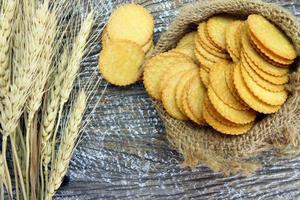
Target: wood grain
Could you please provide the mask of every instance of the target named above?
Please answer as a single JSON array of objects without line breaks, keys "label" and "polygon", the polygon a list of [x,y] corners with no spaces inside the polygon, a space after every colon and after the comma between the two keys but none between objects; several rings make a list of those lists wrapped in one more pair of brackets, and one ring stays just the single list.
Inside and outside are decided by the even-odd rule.
[{"label": "wood grain", "polygon": [[[141,83],[129,87],[121,88],[108,85],[104,99],[96,109],[84,134],[83,140],[76,151],[63,187],[59,190],[55,198],[67,200],[76,199],[80,200],[101,199],[300,199],[300,157],[292,159],[273,160],[271,153],[267,153],[260,158],[264,163],[263,169],[248,177],[237,175],[225,177],[203,166],[190,170],[181,167],[182,157],[166,141],[164,128]],[[156,20],[155,38],[159,36],[160,32],[164,31],[178,13],[178,8],[191,1],[185,0],[141,0],[137,1],[151,10]],[[104,24],[110,12],[115,6],[125,1],[119,0],[94,0],[96,6],[103,18],[97,19],[99,23]],[[101,47],[98,46],[83,64],[82,79],[87,80],[97,67],[97,58]],[[285,1],[272,1],[285,7],[295,14],[300,16],[300,1]],[[99,88],[99,93],[106,86],[104,81]],[[100,6],[105,4],[105,9]]]}]

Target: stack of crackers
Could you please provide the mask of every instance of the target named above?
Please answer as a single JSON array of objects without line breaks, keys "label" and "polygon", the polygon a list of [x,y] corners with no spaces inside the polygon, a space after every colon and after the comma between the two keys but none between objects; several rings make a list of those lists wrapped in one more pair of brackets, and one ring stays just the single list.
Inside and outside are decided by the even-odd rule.
[{"label": "stack of crackers", "polygon": [[112,14],[102,34],[102,50],[99,59],[99,69],[104,79],[115,85],[124,86],[132,84],[139,80],[143,72],[142,67],[145,57],[153,47],[153,43],[154,21],[152,15],[142,6],[134,4],[125,4],[116,9]]},{"label": "stack of crackers", "polygon": [[154,56],[145,63],[144,74],[144,85],[150,96],[162,103],[166,111],[174,118],[181,120],[190,120],[200,125],[209,125],[220,132],[226,134],[236,135],[245,133],[253,127],[258,113],[269,114],[277,112],[285,102],[288,96],[285,85],[289,80],[289,65],[293,63],[297,55],[293,45],[282,31],[262,16],[254,14],[249,16],[246,21],[223,15],[212,17],[205,22],[200,23],[197,31],[186,34],[178,43],[176,48],[164,53]]}]

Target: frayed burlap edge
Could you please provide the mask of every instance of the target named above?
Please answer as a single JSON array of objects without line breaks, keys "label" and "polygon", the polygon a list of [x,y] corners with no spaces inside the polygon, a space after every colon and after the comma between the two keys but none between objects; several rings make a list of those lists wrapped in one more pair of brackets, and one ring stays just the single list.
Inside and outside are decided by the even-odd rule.
[{"label": "frayed burlap edge", "polygon": [[[204,164],[213,170],[218,172],[222,172],[226,175],[234,173],[241,173],[247,175],[261,167],[260,162],[256,158],[263,152],[273,150],[277,156],[291,157],[300,154],[300,110],[299,103],[300,97],[299,93],[300,89],[300,70],[295,70],[290,76],[290,82],[287,87],[290,92],[290,96],[279,112],[266,117],[255,125],[251,131],[244,135],[238,136],[229,136],[223,135],[208,127],[200,127],[188,122],[179,121],[174,119],[167,114],[159,102],[153,101],[164,123],[169,141],[184,157],[184,161],[183,166],[190,167],[194,167],[200,164]],[[299,23],[295,17],[280,7],[273,4],[250,0],[211,0],[209,1],[202,1],[189,5],[182,9],[181,13],[177,19],[172,23],[167,31],[161,35],[153,55],[166,51],[174,47],[179,39],[188,31],[191,25],[207,19],[216,14],[225,13],[246,16],[253,13],[257,13],[261,14],[278,26],[290,37],[296,48],[298,55],[300,55],[300,27]],[[297,65],[296,69],[299,69]]]}]

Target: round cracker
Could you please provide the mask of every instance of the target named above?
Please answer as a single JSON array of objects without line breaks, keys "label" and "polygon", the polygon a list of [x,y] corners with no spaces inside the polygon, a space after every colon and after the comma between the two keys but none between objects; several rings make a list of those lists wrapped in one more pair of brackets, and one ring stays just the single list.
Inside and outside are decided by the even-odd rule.
[{"label": "round cracker", "polygon": [[240,32],[241,26],[244,23],[241,21],[237,21],[239,20],[231,22],[226,30],[225,35],[226,47],[231,57],[234,62],[239,62],[241,47],[241,43],[240,38],[238,38],[236,37],[241,35],[237,32]]},{"label": "round cracker", "polygon": [[201,80],[206,88],[208,88],[209,84],[209,71],[207,71],[204,67],[200,67],[200,76]]},{"label": "round cracker", "polygon": [[142,46],[144,46],[153,35],[154,26],[154,22],[153,17],[148,10],[143,7],[139,5],[133,4],[125,4],[116,9],[111,15],[107,25],[107,29],[109,36],[113,39],[124,39],[128,40],[133,41]]},{"label": "round cracker", "polygon": [[198,69],[198,67],[195,63],[191,62],[187,62],[183,63],[176,63],[172,66],[169,67],[165,72],[161,78],[159,85],[159,90],[161,93],[167,81],[170,77],[174,76],[178,73],[182,71],[193,69]]},{"label": "round cracker", "polygon": [[219,62],[221,63],[216,63],[211,69],[209,74],[209,78],[210,86],[218,97],[227,105],[234,109],[239,110],[249,110],[249,107],[244,105],[238,101],[236,99],[230,91],[230,90],[227,85],[226,78],[226,71],[230,70],[231,66],[232,68],[232,63],[226,62]]},{"label": "round cracker", "polygon": [[181,120],[186,120],[188,119],[183,112],[181,112],[176,103],[176,87],[179,82],[180,81],[182,76],[186,73],[186,71],[182,71],[173,76],[168,80],[167,80],[165,85],[162,91],[162,103],[165,109],[169,115],[176,119]]},{"label": "round cracker", "polygon": [[179,52],[187,56],[193,60],[193,61],[197,63],[198,61],[194,53],[194,51],[195,47],[193,46],[185,46],[187,47],[183,47],[174,49],[175,52]]},{"label": "round cracker", "polygon": [[165,53],[159,54],[153,57],[147,61],[144,65],[144,72],[143,77],[145,89],[146,89],[150,96],[157,100],[160,100],[160,94],[159,85],[163,75],[168,68],[171,67],[177,63],[182,63],[191,62],[190,59],[189,59],[185,57],[180,54],[171,52],[167,52]]},{"label": "round cracker", "polygon": [[202,45],[205,50],[211,54],[220,58],[227,59],[231,58],[230,57],[226,52],[221,51],[212,44],[210,42],[207,38],[206,35],[205,29],[206,23],[204,22],[202,23],[200,23],[198,27],[198,34],[196,38]]},{"label": "round cracker", "polygon": [[195,42],[196,48],[201,55],[205,57],[205,58],[211,62],[215,63],[218,62],[225,60],[225,59],[218,57],[212,54],[206,50],[197,38],[199,37],[197,35]]},{"label": "round cracker", "polygon": [[138,80],[142,73],[141,67],[144,61],[144,57],[145,55],[143,51],[139,45],[133,42],[124,40],[116,40],[110,42],[108,46],[101,51],[99,58],[99,65],[100,71],[104,79],[111,83],[115,85],[122,86],[130,85],[134,83]]},{"label": "round cracker", "polygon": [[209,98],[213,105],[216,110],[226,119],[234,123],[239,124],[246,124],[251,122],[255,120],[256,116],[256,112],[250,109],[251,110],[237,110],[229,106],[222,101],[217,95],[211,87],[209,87],[208,90],[208,94]]},{"label": "round cracker", "polygon": [[180,111],[184,113],[185,112],[182,103],[182,95],[185,90],[184,90],[187,83],[194,77],[198,76],[198,69],[193,69],[188,71],[181,77],[181,78],[179,82],[176,87],[176,103]]},{"label": "round cracker", "polygon": [[249,63],[252,61],[246,57],[244,53],[242,53],[242,60],[241,64],[242,64],[244,68],[252,79],[259,85],[267,90],[274,92],[284,91],[283,90],[285,89],[285,85],[277,85],[273,84],[268,81],[265,80],[258,75],[251,67]]},{"label": "round cracker", "polygon": [[188,105],[191,111],[200,121],[204,121],[203,114],[203,104],[204,96],[206,95],[206,91],[202,82],[201,81],[199,76],[196,76],[189,82],[189,86],[187,88],[187,94],[186,98],[187,98]]},{"label": "round cracker", "polygon": [[242,76],[246,84],[246,85],[252,93],[254,95],[259,99],[267,104],[277,106],[282,105],[286,100],[288,95],[287,91],[283,90],[278,92],[272,92],[268,90],[267,90],[260,86],[252,79],[242,65],[241,68]]},{"label": "round cracker", "polygon": [[[239,135],[243,134],[247,132],[253,127],[254,123],[254,122],[249,123],[244,125],[234,126],[230,126],[226,124],[222,123],[223,121],[224,118],[219,118],[216,116],[216,112],[215,112],[208,107],[207,104],[204,104],[203,113],[204,117],[208,124],[221,133],[231,135]],[[221,120],[222,122],[220,122]]]},{"label": "round cracker", "polygon": [[279,55],[274,54],[263,46],[257,38],[250,32],[249,36],[251,40],[251,43],[260,54],[263,55],[264,58],[269,61],[269,59],[272,63],[276,63],[280,65],[285,65],[285,67],[289,67],[286,65],[288,65],[294,62],[294,60],[287,60],[283,58],[278,56]]},{"label": "round cracker", "polygon": [[195,31],[188,33],[183,36],[177,44],[176,48],[182,48],[189,47],[194,45],[195,37],[197,34],[197,32]]},{"label": "round cracker", "polygon": [[283,76],[287,74],[288,74],[288,69],[275,66],[272,64],[268,62],[262,57],[258,54],[251,44],[247,34],[246,28],[244,25],[243,28],[241,30],[241,38],[243,50],[246,56],[250,59],[256,67],[269,74],[275,76]]},{"label": "round cracker", "polygon": [[249,106],[242,100],[237,91],[235,87],[233,78],[233,74],[234,66],[237,64],[230,66],[225,73],[227,86],[228,87],[230,92],[238,102],[239,102],[243,105],[247,107]]},{"label": "round cracker", "polygon": [[223,117],[222,116],[214,107],[212,103],[210,101],[207,95],[206,95],[204,99],[203,105],[203,109],[205,106],[207,110],[210,111],[211,115],[218,121],[223,124],[227,126],[240,126],[242,125],[238,124],[232,122],[228,120]]},{"label": "round cracker", "polygon": [[231,18],[227,16],[223,16],[219,15],[220,16],[215,16],[210,18],[207,22],[206,28],[208,33],[208,35],[212,41],[218,48],[222,50],[226,50],[225,33],[225,31],[228,26],[234,19]]},{"label": "round cracker", "polygon": [[184,87],[184,88],[181,98],[183,108],[184,112],[188,117],[190,120],[199,125],[204,125],[205,123],[205,121],[202,121],[194,115],[190,109],[189,104],[188,106],[187,95],[187,88],[189,87],[189,83],[193,80],[192,79],[188,81]]},{"label": "round cracker", "polygon": [[247,103],[250,107],[258,112],[266,114],[274,113],[278,111],[279,110],[281,106],[273,106],[265,103],[261,101],[251,93],[251,92],[244,81],[241,73],[241,69],[240,65],[237,65],[234,69],[234,83],[237,90],[240,96],[243,100],[243,101]]},{"label": "round cracker", "polygon": [[293,45],[290,41],[288,37],[283,33],[284,32],[267,20],[267,19],[260,15],[254,14],[250,15],[249,15],[247,20],[248,22],[250,31],[265,48],[274,54],[287,60],[292,60],[296,58],[297,54]]}]

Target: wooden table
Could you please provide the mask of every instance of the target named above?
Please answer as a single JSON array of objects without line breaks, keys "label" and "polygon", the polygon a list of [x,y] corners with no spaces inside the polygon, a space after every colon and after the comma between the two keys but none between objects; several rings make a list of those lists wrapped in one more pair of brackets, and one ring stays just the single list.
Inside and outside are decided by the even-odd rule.
[{"label": "wooden table", "polygon": [[[78,199],[82,200],[95,199],[300,199],[300,157],[289,160],[274,160],[270,154],[264,154],[264,168],[249,177],[244,177],[237,175],[227,177],[213,172],[205,166],[200,166],[192,170],[181,168],[182,156],[177,153],[166,141],[164,128],[145,91],[142,84],[137,84],[126,88],[120,88],[109,85],[103,99],[96,109],[84,134],[83,140],[77,148],[68,173],[63,186],[56,195],[56,199]],[[166,30],[169,24],[178,13],[177,9],[190,1],[186,0],[141,0],[137,2],[151,10],[156,20],[156,28],[155,33],[156,39],[162,31]],[[95,0],[95,9],[104,17],[97,19],[98,23],[103,25],[114,6],[125,1],[117,0]],[[86,70],[81,77],[88,78],[93,69],[97,68],[97,59],[100,48],[100,45],[83,64]],[[279,0],[274,2],[287,8],[296,15],[300,16],[300,0],[290,1]],[[107,83],[103,82],[99,90],[105,87]]]}]

